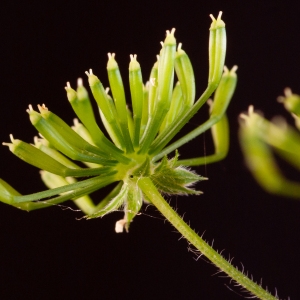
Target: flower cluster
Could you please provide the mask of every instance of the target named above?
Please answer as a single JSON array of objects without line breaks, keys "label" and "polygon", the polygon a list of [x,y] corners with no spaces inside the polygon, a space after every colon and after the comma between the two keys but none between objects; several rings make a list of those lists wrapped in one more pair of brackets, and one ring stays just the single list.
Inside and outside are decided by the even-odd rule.
[{"label": "flower cluster", "polygon": [[[148,82],[144,84],[141,69],[136,55],[130,55],[129,76],[132,112],[128,108],[119,68],[114,53],[109,53],[107,67],[110,89],[105,89],[97,76],[90,70],[86,72],[93,97],[97,102],[103,127],[98,126],[89,97],[88,91],[84,88],[82,79],[78,79],[78,86],[76,91],[67,83],[66,90],[68,99],[79,120],[76,119],[72,128],[44,105],[38,105],[39,113],[29,106],[28,112],[30,121],[40,134],[39,138],[34,138],[34,146],[11,137],[11,143],[3,143],[17,156],[28,163],[42,170],[42,179],[51,190],[23,196],[1,179],[0,184],[0,201],[25,210],[32,210],[51,206],[72,199],[89,219],[103,216],[121,208],[125,211],[124,218],[116,223],[116,232],[122,232],[124,228],[128,231],[131,222],[141,208],[143,201],[150,201],[139,184],[139,180],[146,177],[150,179],[160,193],[175,194],[200,194],[190,187],[198,181],[205,179],[181,165],[194,165],[201,164],[201,158],[192,158],[187,161],[179,161],[177,151],[171,160],[167,160],[167,155],[208,129],[212,128],[216,152],[211,158],[211,162],[222,158],[228,152],[228,129],[225,112],[233,94],[236,83],[235,67],[230,71],[226,68],[223,74],[226,45],[225,25],[219,13],[218,19],[212,18],[209,43],[209,69],[208,86],[199,99],[195,102],[195,80],[192,65],[181,44],[177,45],[174,35],[175,29],[168,31],[157,60],[154,64]],[[175,142],[170,143],[183,126],[191,119],[217,88],[213,102],[211,101],[209,119],[189,133]],[[111,192],[100,203],[95,204],[88,195],[112,183],[116,183]],[[85,167],[79,166],[75,161],[83,163]],[[104,126],[106,133],[101,130]]]},{"label": "flower cluster", "polygon": [[300,137],[299,133],[300,127],[300,96],[292,93],[291,88],[286,88],[284,91],[285,96],[278,97],[278,102],[281,102],[294,119],[297,130],[291,126],[281,117],[276,117],[273,121],[269,121],[263,117],[261,113],[255,112],[253,105],[249,106],[248,114],[241,114],[240,139],[246,162],[256,181],[268,192],[293,198],[300,199],[300,184],[285,177],[282,173],[275,157],[273,151],[283,159],[299,170],[300,162],[299,158],[300,148]]}]

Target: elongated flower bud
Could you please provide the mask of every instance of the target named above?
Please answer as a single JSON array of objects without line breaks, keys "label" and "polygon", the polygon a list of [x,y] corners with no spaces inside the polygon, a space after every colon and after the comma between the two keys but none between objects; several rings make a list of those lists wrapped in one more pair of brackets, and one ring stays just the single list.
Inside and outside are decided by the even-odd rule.
[{"label": "elongated flower bud", "polygon": [[39,109],[42,117],[48,122],[48,124],[59,132],[62,137],[72,145],[73,145],[79,149],[82,149],[103,157],[110,158],[111,154],[110,153],[106,153],[98,148],[90,144],[78,135],[75,131],[70,128],[70,126],[65,123],[62,119],[52,112],[48,110],[45,106],[38,106]]},{"label": "elongated flower bud", "polygon": [[[110,133],[115,136],[118,142],[117,145],[124,149],[125,147],[125,142],[120,129],[120,124],[115,112],[115,105],[114,105],[104,89],[102,84],[98,78],[98,77],[93,74],[92,69],[90,69],[89,72],[86,72],[93,95],[101,111],[105,117],[105,121],[109,124],[110,129]],[[118,155],[118,160],[123,162],[119,157]],[[113,153],[116,151],[114,149]],[[117,147],[114,148],[118,149]],[[123,153],[123,151],[120,152]]]},{"label": "elongated flower bud", "polygon": [[286,110],[294,114],[299,117],[300,117],[300,96],[292,93],[292,90],[289,88],[285,88],[284,92],[285,96],[282,96],[278,97],[278,102],[284,103],[283,104]]},{"label": "elongated flower bud", "polygon": [[182,44],[180,43],[177,50],[175,62],[175,66],[176,74],[178,77],[180,84],[182,92],[184,104],[185,107],[188,108],[192,106],[195,100],[195,81],[193,69],[190,61],[185,51],[181,49]]},{"label": "elongated flower bud", "polygon": [[103,86],[98,77],[93,74],[92,69],[90,69],[89,72],[85,72],[88,77],[89,84],[93,95],[99,107],[105,116],[108,122],[112,122],[114,118],[113,112],[112,112],[109,104],[108,101],[107,95]]},{"label": "elongated flower bud", "polygon": [[148,88],[149,88],[149,104],[148,102],[149,110],[149,116],[151,116],[154,114],[155,104],[156,104],[157,90],[158,82],[157,84],[158,68],[158,60],[153,66],[151,71]]},{"label": "elongated flower bud", "polygon": [[143,98],[144,96],[143,103],[143,110],[141,124],[140,136],[142,136],[145,130],[149,117],[149,82],[147,82],[145,86],[143,88]]},{"label": "elongated flower bud", "polygon": [[107,68],[110,85],[113,97],[115,103],[120,125],[124,140],[127,153],[130,153],[134,151],[131,139],[129,133],[127,117],[127,112],[125,95],[123,83],[117,62],[116,62],[114,53],[108,53],[109,60],[108,58]]},{"label": "elongated flower bud", "polygon": [[58,162],[67,167],[70,168],[74,169],[79,168],[75,163],[70,160],[65,156],[55,149],[48,146],[47,146],[45,142],[47,140],[35,137],[34,140],[34,145],[35,147],[51,157]]},{"label": "elongated flower bud", "polygon": [[78,168],[72,169],[68,168],[64,165],[57,161],[47,154],[35,147],[31,145],[20,140],[14,139],[11,134],[11,143],[2,143],[9,147],[10,151],[24,161],[38,168],[63,177],[72,176],[90,176],[104,174],[113,170],[109,167],[102,167],[90,169],[84,169]]},{"label": "elongated flower bud", "polygon": [[176,47],[176,41],[174,35],[175,30],[174,27],[171,31],[167,31],[167,36],[164,43],[159,57],[158,64],[157,94],[155,102],[155,108],[153,117],[149,121],[147,125],[146,129],[140,143],[141,144],[139,153],[141,154],[147,152],[151,143],[152,143],[159,130],[160,127],[164,120],[164,119],[170,108],[174,77],[174,63]]},{"label": "elongated flower bud", "polygon": [[177,82],[173,91],[170,109],[166,116],[162,125],[161,124],[160,132],[161,132],[170,126],[176,118],[180,113],[184,106],[183,96],[182,93],[181,86],[180,82]]},{"label": "elongated flower bud", "polygon": [[46,139],[57,149],[70,158],[75,160],[91,162],[98,164],[115,164],[115,162],[107,159],[102,156],[97,155],[85,150],[76,147],[78,140],[74,146],[68,138],[66,141],[65,137],[61,133],[60,128],[56,128],[38,113],[32,109],[30,105],[28,112],[30,117],[30,121],[43,136]]},{"label": "elongated flower bud", "polygon": [[87,90],[83,86],[81,78],[78,78],[78,84],[77,93],[73,90],[68,82],[65,88],[67,92],[67,96],[70,103],[74,111],[83,124],[84,124],[89,131],[95,143],[101,148],[103,147],[103,143],[102,138],[103,140],[104,135],[97,125],[94,115],[92,105],[91,105]]},{"label": "elongated flower bud", "polygon": [[174,36],[175,29],[174,27],[171,31],[167,31],[167,35],[162,48],[158,62],[158,87],[157,96],[158,102],[161,106],[159,107],[169,107],[170,105],[171,97],[173,88],[174,74],[174,62],[176,50],[176,40]]},{"label": "elongated flower bud", "polygon": [[129,67],[129,76],[130,88],[132,103],[133,112],[134,128],[134,136],[133,143],[135,147],[138,147],[139,143],[140,132],[141,120],[142,119],[144,94],[143,89],[143,82],[141,70],[140,65],[137,61],[136,59],[136,55],[132,55],[130,56],[131,60]]},{"label": "elongated flower bud", "polygon": [[224,72],[222,78],[218,87],[215,93],[213,105],[211,111],[211,116],[222,116],[226,110],[232,97],[236,87],[237,81],[237,76],[236,74],[237,66],[235,66],[229,71],[226,66],[225,68],[224,66]]},{"label": "elongated flower bud", "polygon": [[65,176],[67,167],[66,167],[45,153],[33,146],[18,139],[14,139],[12,135],[10,135],[11,143],[2,143],[9,147],[10,151],[24,161],[38,168],[61,176]]},{"label": "elongated flower bud", "polygon": [[220,80],[222,75],[225,58],[226,52],[226,35],[225,24],[221,18],[223,12],[220,12],[216,20],[211,14],[210,16],[212,19],[212,23],[210,28],[209,49],[209,78],[208,82],[217,85]]},{"label": "elongated flower bud", "polygon": [[79,121],[76,117],[73,121],[73,126],[71,128],[80,136],[89,143],[93,145],[94,142],[92,138],[90,133],[86,127],[81,123]]}]

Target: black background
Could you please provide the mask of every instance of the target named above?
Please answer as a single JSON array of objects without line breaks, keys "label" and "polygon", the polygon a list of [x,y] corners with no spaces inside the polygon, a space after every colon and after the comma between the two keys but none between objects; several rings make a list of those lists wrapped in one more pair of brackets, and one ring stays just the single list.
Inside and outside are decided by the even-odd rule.
[{"label": "black background", "polygon": [[[1,1],[0,32],[1,36],[0,51],[1,141],[9,141],[9,133],[30,143],[36,132],[29,122],[25,109],[30,105],[44,104],[71,124],[74,114],[66,99],[64,87],[67,80],[75,88],[77,78],[82,76],[87,86],[85,71],[91,68],[107,86],[106,66],[107,52],[115,52],[126,86],[129,54],[137,54],[146,80],[167,29],[176,28],[176,37],[191,58],[195,71],[198,97],[206,86],[208,69],[207,46],[211,12],[215,17],[221,9],[229,37],[226,64],[230,67],[237,63],[239,80],[236,93],[228,111],[231,128],[231,147],[229,156],[221,163],[194,168],[200,174],[210,178],[198,187],[205,193],[199,197],[174,197],[170,202],[186,220],[210,243],[214,242],[215,249],[222,250],[226,258],[234,257],[233,263],[241,267],[241,262],[256,281],[261,281],[274,293],[276,288],[281,299],[300,299],[299,281],[300,273],[299,254],[300,202],[269,195],[256,184],[244,164],[237,138],[238,115],[251,104],[265,112],[267,118],[280,114],[292,121],[276,99],[287,85],[300,94],[299,75],[299,5],[293,5],[294,1],[188,1],[51,1]],[[79,220],[81,213],[56,207],[29,213],[1,204],[0,209],[0,299],[241,299],[241,289],[230,283],[229,279],[215,274],[216,268],[187,250],[188,246],[155,209],[149,208],[134,220],[129,234],[115,234],[114,222],[122,217],[121,213],[114,213],[104,218],[89,221]],[[44,190],[37,170],[14,157],[6,147],[2,147],[0,176],[24,194]],[[206,132],[181,150],[182,157],[200,156],[211,151],[210,133]],[[204,106],[199,116],[191,120],[186,130],[190,130],[207,118],[207,112]],[[292,170],[284,165],[285,175],[300,180]],[[94,194],[94,199],[102,199],[104,191]]]}]

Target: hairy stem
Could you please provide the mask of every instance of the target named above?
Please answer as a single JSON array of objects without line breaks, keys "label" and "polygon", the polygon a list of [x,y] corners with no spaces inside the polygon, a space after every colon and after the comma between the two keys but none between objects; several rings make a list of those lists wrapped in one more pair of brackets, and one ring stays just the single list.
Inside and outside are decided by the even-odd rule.
[{"label": "hairy stem", "polygon": [[202,238],[198,236],[196,232],[191,229],[183,220],[171,207],[164,199],[149,178],[143,177],[138,180],[138,184],[143,192],[152,203],[179,232],[193,245],[204,255],[221,270],[228,275],[240,285],[246,289],[255,296],[260,299],[273,300],[278,299],[265,290],[259,285],[254,282],[232,265],[217,252],[205,242]]}]

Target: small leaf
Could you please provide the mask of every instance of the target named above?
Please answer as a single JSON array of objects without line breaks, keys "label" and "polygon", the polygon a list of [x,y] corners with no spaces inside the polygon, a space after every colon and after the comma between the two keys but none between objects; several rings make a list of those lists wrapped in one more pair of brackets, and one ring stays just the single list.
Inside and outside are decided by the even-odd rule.
[{"label": "small leaf", "polygon": [[134,170],[133,175],[139,177],[146,177],[150,176],[151,172],[150,165],[150,161],[148,157],[144,160],[146,161],[140,166],[136,169]]},{"label": "small leaf", "polygon": [[141,191],[136,182],[131,181],[128,185],[129,187],[127,196],[127,200],[125,206],[125,218],[124,218],[126,221],[125,228],[128,233],[129,226],[135,216],[137,215],[141,208],[143,201],[143,196]]},{"label": "small leaf", "polygon": [[196,191],[188,187],[196,183],[198,181],[206,179],[200,176],[189,170],[182,167],[175,167],[176,163],[178,159],[178,153],[177,151],[174,158],[168,161],[166,157],[164,157],[159,165],[155,169],[154,173],[150,177],[153,182],[158,189],[162,192],[169,194],[200,194],[200,191]]},{"label": "small leaf", "polygon": [[89,219],[95,218],[102,217],[107,214],[115,211],[124,203],[127,197],[128,191],[128,184],[124,183],[120,191],[117,196],[112,199],[104,208],[97,212],[93,214],[87,216],[86,218]]}]

